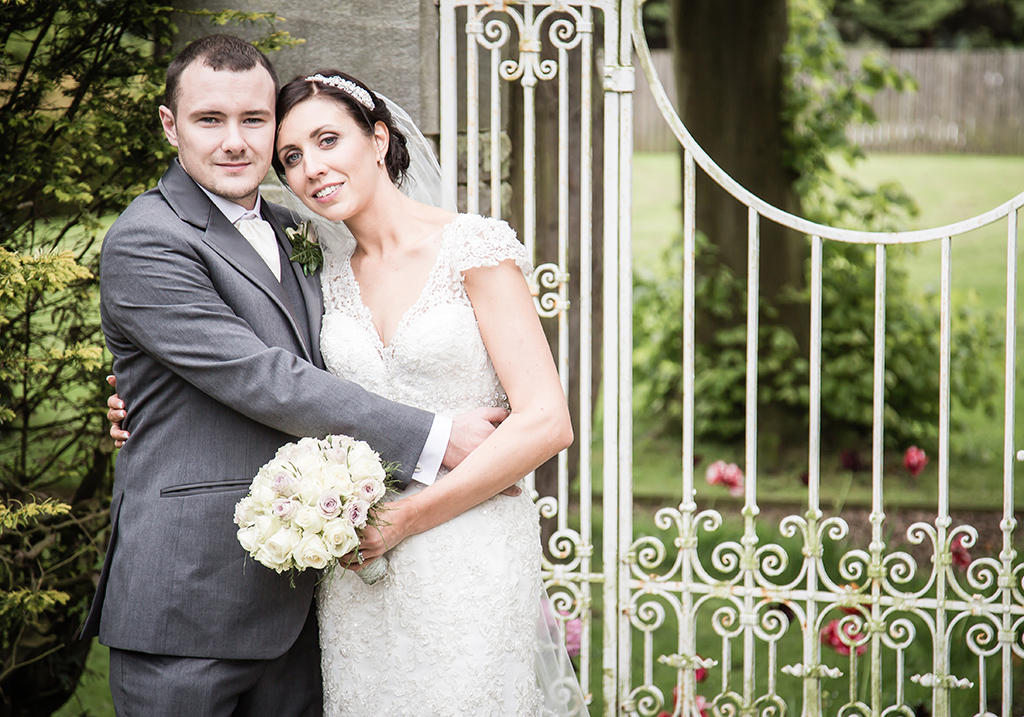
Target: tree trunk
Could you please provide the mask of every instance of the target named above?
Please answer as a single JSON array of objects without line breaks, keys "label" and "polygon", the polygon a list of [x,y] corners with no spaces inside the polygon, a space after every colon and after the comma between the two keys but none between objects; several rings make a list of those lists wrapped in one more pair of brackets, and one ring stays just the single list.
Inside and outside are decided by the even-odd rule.
[{"label": "tree trunk", "polygon": [[[792,184],[796,177],[785,165],[782,116],[783,65],[781,59],[788,35],[787,0],[672,0],[670,30],[681,118],[696,140],[719,166],[751,192],[779,208],[793,212],[800,206]],[[803,236],[763,219],[760,223],[760,293],[762,300],[779,312],[775,318],[762,316],[763,321],[774,321],[790,329],[806,355],[809,336],[809,313],[805,305],[782,299],[786,287],[803,288],[807,243]],[[717,250],[717,261],[727,266],[740,281],[746,284],[748,223],[747,209],[698,169],[696,203],[696,226]],[[796,428],[794,422],[768,406],[762,413],[763,428],[782,440]],[[696,340],[706,345],[722,324],[697,307]],[[737,324],[745,322],[745,296],[737,296],[734,314]]]}]

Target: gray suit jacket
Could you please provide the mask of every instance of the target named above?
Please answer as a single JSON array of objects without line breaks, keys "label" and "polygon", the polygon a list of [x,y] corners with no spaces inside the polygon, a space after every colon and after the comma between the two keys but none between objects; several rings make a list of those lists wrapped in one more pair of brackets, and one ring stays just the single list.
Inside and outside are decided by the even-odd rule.
[{"label": "gray suit jacket", "polygon": [[[113,647],[156,654],[233,659],[265,659],[282,655],[297,637],[307,616],[317,575],[308,570],[295,583],[247,558],[236,538],[232,511],[261,465],[282,445],[299,437],[343,433],[368,441],[388,461],[400,462],[408,479],[433,423],[431,414],[390,402],[323,371],[318,339],[323,307],[316,278],[304,277],[300,267],[282,259],[283,288],[254,249],[175,161],[156,188],[135,199],[105,236],[101,257],[101,316],[119,390],[130,410],[123,426],[133,434],[118,456],[111,510],[112,534],[96,597],[82,633]],[[282,230],[283,209],[264,202],[264,216],[275,228],[283,248],[290,250]]]}]

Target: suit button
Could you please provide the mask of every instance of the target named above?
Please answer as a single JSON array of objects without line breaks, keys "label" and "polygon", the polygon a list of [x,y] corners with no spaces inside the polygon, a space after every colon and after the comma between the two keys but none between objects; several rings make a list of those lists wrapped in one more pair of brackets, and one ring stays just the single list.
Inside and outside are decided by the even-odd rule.
[{"label": "suit button", "polygon": [[418,473],[422,471],[422,466],[419,464],[417,464],[414,469],[414,473]]}]

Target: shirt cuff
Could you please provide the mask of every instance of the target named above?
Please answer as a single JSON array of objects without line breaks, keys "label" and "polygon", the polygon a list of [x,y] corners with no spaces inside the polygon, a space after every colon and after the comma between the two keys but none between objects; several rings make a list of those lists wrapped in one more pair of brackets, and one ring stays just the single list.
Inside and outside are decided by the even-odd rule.
[{"label": "shirt cuff", "polygon": [[453,419],[443,416],[435,415],[431,429],[414,470],[412,479],[425,485],[431,485],[436,479],[450,439],[453,425]]}]

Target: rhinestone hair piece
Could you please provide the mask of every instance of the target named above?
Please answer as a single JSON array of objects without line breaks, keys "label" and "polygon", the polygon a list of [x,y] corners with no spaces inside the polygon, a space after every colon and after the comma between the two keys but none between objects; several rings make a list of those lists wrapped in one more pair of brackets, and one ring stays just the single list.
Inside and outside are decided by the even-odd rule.
[{"label": "rhinestone hair piece", "polygon": [[315,81],[335,87],[349,94],[352,98],[371,111],[375,108],[375,103],[370,93],[366,89],[351,81],[337,76],[326,77],[319,73],[305,78],[306,81]]}]

